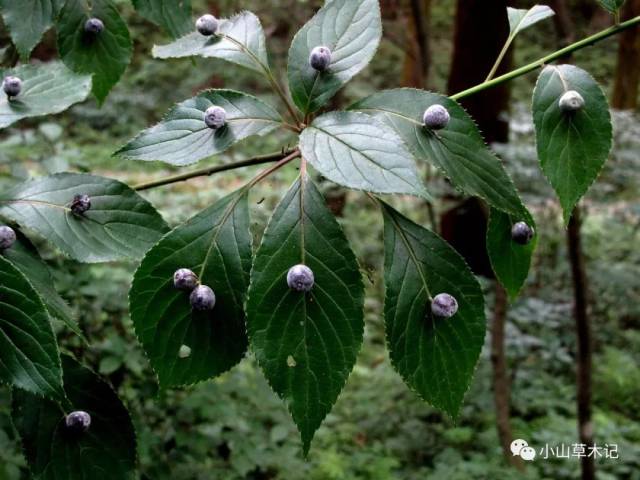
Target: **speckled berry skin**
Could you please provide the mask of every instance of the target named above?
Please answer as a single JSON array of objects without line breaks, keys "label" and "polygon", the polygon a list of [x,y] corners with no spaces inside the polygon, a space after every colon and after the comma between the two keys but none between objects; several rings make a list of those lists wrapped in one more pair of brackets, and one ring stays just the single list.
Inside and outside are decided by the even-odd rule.
[{"label": "speckled berry skin", "polygon": [[440,293],[433,298],[431,305],[431,310],[433,314],[437,317],[444,318],[449,318],[453,316],[457,313],[458,309],[458,304],[456,299],[452,295],[445,293]]},{"label": "speckled berry skin", "polygon": [[104,23],[100,19],[96,18],[89,18],[84,25],[84,32],[91,35],[98,35],[104,31]]},{"label": "speckled berry skin", "polygon": [[329,67],[331,63],[332,52],[328,47],[322,46],[318,46],[313,48],[310,54],[309,61],[310,66],[314,69],[321,72],[326,71]]},{"label": "speckled berry skin", "polygon": [[68,432],[75,434],[81,434],[87,432],[90,427],[91,423],[91,417],[88,412],[82,411],[74,411],[67,415],[65,419],[65,425]]},{"label": "speckled berry skin", "polygon": [[211,106],[205,111],[205,115],[204,120],[206,125],[211,129],[216,130],[222,128],[226,123],[226,112],[224,108],[217,106]]},{"label": "speckled berry skin", "polygon": [[437,130],[445,128],[448,124],[450,120],[450,115],[446,108],[440,105],[433,105],[428,107],[423,116],[423,121],[426,127],[433,130]]},{"label": "speckled berry skin", "polygon": [[526,245],[530,243],[533,238],[535,233],[533,228],[532,228],[526,223],[521,221],[516,223],[512,226],[511,235],[513,241],[518,244],[522,245]]},{"label": "speckled berry skin", "polygon": [[585,101],[581,94],[573,90],[569,90],[562,95],[559,100],[559,106],[560,110],[566,113],[578,111],[584,107]]},{"label": "speckled berry skin", "polygon": [[311,269],[305,265],[299,264],[290,268],[287,274],[287,285],[292,289],[299,292],[308,292],[313,288],[315,280],[314,275]]},{"label": "speckled berry skin", "polygon": [[7,249],[11,248],[13,246],[17,239],[15,231],[9,226],[0,226],[0,252]]},{"label": "speckled berry skin", "polygon": [[198,277],[194,272],[186,268],[182,268],[177,270],[174,274],[173,279],[175,288],[180,290],[191,291],[197,287],[199,283]]},{"label": "speckled berry skin", "polygon": [[193,309],[197,311],[206,311],[211,310],[215,307],[216,299],[215,294],[211,288],[205,285],[198,285],[192,292],[190,296],[190,303]]},{"label": "speckled berry skin", "polygon": [[73,213],[78,216],[82,215],[86,212],[91,209],[91,200],[89,196],[85,194],[79,194],[75,195],[71,203],[70,208]]},{"label": "speckled berry skin", "polygon": [[3,79],[2,86],[4,92],[9,98],[16,97],[21,93],[22,89],[22,81],[20,78],[13,76],[8,76]]},{"label": "speckled berry skin", "polygon": [[210,14],[206,14],[197,19],[196,24],[196,30],[201,34],[205,36],[209,36],[214,35],[217,31],[219,26],[219,22],[217,18]]}]

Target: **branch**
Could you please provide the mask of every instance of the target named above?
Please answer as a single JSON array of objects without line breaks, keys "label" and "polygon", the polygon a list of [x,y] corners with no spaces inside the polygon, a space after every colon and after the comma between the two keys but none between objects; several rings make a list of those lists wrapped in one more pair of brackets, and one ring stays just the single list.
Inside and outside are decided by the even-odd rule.
[{"label": "branch", "polygon": [[592,45],[611,36],[615,35],[625,30],[640,24],[640,16],[636,17],[594,34],[533,62],[510,72],[450,96],[451,99],[456,100],[469,96],[484,90],[511,80],[535,70],[550,62],[581,49]]},{"label": "branch", "polygon": [[285,150],[284,147],[281,151],[254,157],[241,161],[227,164],[199,169],[173,176],[166,177],[137,185],[133,187],[136,192],[183,181],[193,178],[203,176],[209,176],[219,172],[250,166],[267,163],[282,159],[296,150]]}]

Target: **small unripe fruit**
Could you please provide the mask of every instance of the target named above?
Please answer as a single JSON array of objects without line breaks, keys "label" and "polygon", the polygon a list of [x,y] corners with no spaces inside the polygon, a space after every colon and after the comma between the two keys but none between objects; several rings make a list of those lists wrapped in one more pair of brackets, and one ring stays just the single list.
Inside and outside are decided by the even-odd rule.
[{"label": "small unripe fruit", "polygon": [[198,277],[194,272],[190,270],[185,268],[181,268],[176,271],[173,276],[174,286],[177,289],[183,290],[190,291],[197,287],[199,283]]},{"label": "small unripe fruit", "polygon": [[183,344],[180,348],[178,354],[179,358],[183,359],[187,358],[191,355],[192,349],[188,346]]},{"label": "small unripe fruit", "polygon": [[585,101],[581,94],[574,90],[570,90],[563,94],[559,100],[559,107],[561,111],[566,112],[574,112],[583,108],[585,104]]},{"label": "small unripe fruit", "polygon": [[75,195],[71,203],[70,208],[72,212],[76,215],[82,215],[91,208],[91,200],[89,196],[85,194],[78,194],[80,195]]},{"label": "small unripe fruit", "polygon": [[290,288],[299,292],[309,292],[314,285],[315,280],[314,275],[311,269],[305,265],[299,264],[290,268],[287,274],[287,283]]},{"label": "small unripe fruit", "polygon": [[19,95],[22,89],[22,81],[20,78],[13,76],[8,76],[3,79],[2,86],[4,93],[10,98],[15,97]]},{"label": "small unripe fruit", "polygon": [[438,104],[428,107],[423,116],[423,121],[426,127],[430,129],[436,130],[445,128],[448,124],[450,120],[450,115],[446,108]]},{"label": "small unripe fruit", "polygon": [[74,411],[67,415],[65,419],[65,425],[67,429],[70,433],[77,434],[85,433],[89,428],[91,424],[91,416],[87,412],[83,411]]},{"label": "small unripe fruit", "polygon": [[534,229],[524,222],[521,221],[516,223],[512,226],[511,235],[513,241],[521,245],[527,245],[531,241],[535,234]]},{"label": "small unripe fruit", "polygon": [[226,123],[226,112],[224,108],[217,106],[210,106],[205,112],[205,124],[210,128],[216,130],[222,128]]},{"label": "small unripe fruit", "polygon": [[328,47],[322,46],[318,46],[313,48],[310,54],[309,61],[310,66],[314,69],[321,72],[327,70],[331,62],[332,52]]},{"label": "small unripe fruit", "polygon": [[86,21],[84,25],[84,29],[85,33],[92,35],[97,35],[103,32],[104,28],[104,23],[100,19],[96,18],[91,18]]},{"label": "small unripe fruit", "polygon": [[197,19],[196,24],[196,28],[199,33],[205,36],[209,36],[214,35],[217,31],[219,23],[218,19],[214,16],[210,14],[206,14]]},{"label": "small unripe fruit", "polygon": [[458,304],[456,299],[452,295],[445,293],[440,293],[433,298],[431,305],[431,311],[435,316],[445,318],[449,318],[455,315],[458,310]]},{"label": "small unripe fruit", "polygon": [[215,294],[211,288],[205,285],[198,285],[192,292],[190,296],[190,302],[193,309],[199,311],[204,311],[211,310],[215,307],[216,299]]},{"label": "small unripe fruit", "polygon": [[17,239],[15,231],[11,227],[7,226],[0,226],[0,251],[8,249],[13,246]]}]

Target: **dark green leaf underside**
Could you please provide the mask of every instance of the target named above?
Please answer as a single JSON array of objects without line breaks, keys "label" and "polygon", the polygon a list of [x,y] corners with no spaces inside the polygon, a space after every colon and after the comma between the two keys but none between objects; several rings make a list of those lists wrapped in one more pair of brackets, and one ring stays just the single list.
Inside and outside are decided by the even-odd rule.
[{"label": "dark green leaf underside", "polygon": [[[188,385],[214,377],[228,370],[242,359],[247,347],[243,306],[251,267],[251,236],[249,230],[250,223],[246,192],[238,191],[224,198],[169,233],[148,252],[135,275],[130,295],[130,310],[137,334],[163,387]],[[210,286],[216,295],[216,305],[211,312],[192,312],[189,301],[189,292],[176,290],[173,285],[173,273],[180,268],[189,268],[199,276],[201,283]],[[191,355],[186,358],[178,357],[181,345],[191,348]]]},{"label": "dark green leaf underside", "polygon": [[[273,389],[287,404],[302,437],[304,452],[308,451],[313,435],[334,404],[352,369],[363,339],[363,286],[357,262],[340,227],[328,209],[322,196],[307,175],[303,174],[292,186],[281,201],[267,226],[253,265],[247,303],[247,325],[251,346],[264,373]],[[304,262],[315,274],[315,285],[308,294],[288,289],[286,277],[289,268]]]},{"label": "dark green leaf underside", "polygon": [[136,465],[136,442],[134,429],[127,410],[110,386],[89,370],[67,356],[62,356],[65,390],[71,409],[87,411],[91,416],[91,425],[89,431],[79,437],[72,437],[67,434],[63,425],[65,412],[56,403],[25,392],[13,391],[12,419],[22,439],[25,457],[34,476],[40,480],[81,480],[85,479],[106,480],[134,480]]},{"label": "dark green leaf underside", "polygon": [[193,28],[193,23],[191,17],[191,0],[133,0],[133,5],[138,13],[152,22],[160,26],[174,38],[177,38],[190,32]]},{"label": "dark green leaf underside", "polygon": [[[415,224],[381,201],[384,218],[385,268],[385,323],[387,343],[392,363],[409,387],[434,406],[443,410],[453,418],[457,416],[464,396],[469,387],[484,340],[486,324],[482,291],[471,271],[457,252],[437,235]],[[434,317],[430,309],[430,299],[441,292],[455,296],[459,306],[458,312],[448,319]]]},{"label": "dark green leaf underside", "polygon": [[61,369],[58,348],[47,311],[39,295],[24,275],[4,257],[0,255],[0,381],[37,394],[54,398],[59,400],[63,398]]},{"label": "dark green leaf underside", "polygon": [[[542,170],[557,193],[564,212],[565,225],[569,220],[573,208],[596,179],[608,157],[612,143],[612,127],[607,100],[601,88],[587,72],[571,65],[547,66],[538,79],[533,96],[533,114],[536,133],[536,144]],[[561,96],[568,90],[575,90],[584,98],[585,104],[582,109],[572,113],[565,113],[560,110],[558,102]]]}]

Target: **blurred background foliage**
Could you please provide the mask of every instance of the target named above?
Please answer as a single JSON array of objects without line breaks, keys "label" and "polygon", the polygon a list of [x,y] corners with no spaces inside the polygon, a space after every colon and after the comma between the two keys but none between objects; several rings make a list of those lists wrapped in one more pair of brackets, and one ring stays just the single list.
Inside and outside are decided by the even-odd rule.
[{"label": "blurred background foliage", "polygon": [[[308,462],[301,457],[299,438],[286,409],[267,385],[251,355],[229,374],[186,390],[159,394],[153,373],[136,339],[128,314],[127,292],[136,264],[82,265],[70,261],[40,242],[38,248],[54,270],[57,288],[69,302],[92,345],[88,347],[60,326],[60,343],[108,378],[132,411],[138,435],[141,479],[320,480],[579,478],[578,460],[531,461],[523,475],[505,465],[496,432],[488,348],[483,354],[459,421],[455,424],[417,398],[392,370],[385,350],[382,318],[382,264],[381,217],[364,195],[349,192],[341,220],[359,258],[367,286],[365,345],[345,390],[314,441]],[[591,286],[590,307],[595,338],[594,402],[596,442],[617,444],[620,458],[597,461],[600,479],[640,479],[640,213],[640,118],[633,111],[614,114],[616,138],[614,151],[602,177],[585,198],[584,246]],[[537,165],[529,105],[535,74],[513,82],[509,144],[495,145],[537,219],[541,239],[526,288],[508,312],[506,343],[512,381],[513,434],[536,446],[576,443],[574,366],[575,342],[570,273],[559,207]],[[0,189],[21,178],[66,170],[89,171],[133,184],[177,171],[162,164],[124,161],[110,154],[141,129],[159,120],[168,107],[208,87],[225,87],[253,92],[274,104],[276,100],[259,77],[225,63],[209,60],[156,61],[150,57],[152,44],[168,42],[168,36],[136,14],[128,2],[119,1],[136,45],[132,63],[101,109],[91,100],[51,119],[25,121],[0,134]],[[249,8],[262,19],[274,65],[283,76],[289,40],[321,2],[316,0],[215,1],[193,0],[194,14],[210,11],[223,15]],[[385,36],[374,62],[340,94],[341,105],[379,89],[400,86],[405,58],[403,1],[384,2]],[[161,188],[144,193],[173,225],[181,222],[252,177],[255,168]],[[428,88],[445,92],[453,52],[452,35],[455,1],[432,2],[429,36],[432,57]],[[9,415],[10,391],[0,386],[0,480],[29,478]],[[254,189],[251,200],[256,241],[280,195],[297,174],[291,166]],[[610,91],[617,41],[610,39],[574,55],[575,62],[592,73]],[[517,41],[513,64],[520,65],[556,48],[552,22],[525,31]],[[280,149],[294,138],[282,132],[267,138],[254,138],[209,163],[226,162]],[[567,1],[578,38],[604,26],[595,1]],[[457,195],[440,176],[427,173],[431,189],[442,199],[435,204],[436,213],[445,212]],[[430,224],[427,209],[416,199],[400,198],[395,205],[425,226]],[[45,60],[55,55],[55,43],[50,33],[34,55]],[[483,279],[489,308],[492,304],[493,281]],[[342,200],[342,193],[325,184],[326,195]],[[0,39],[7,34],[0,24]]]}]

